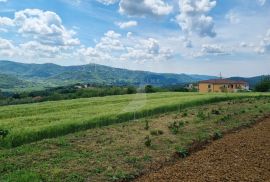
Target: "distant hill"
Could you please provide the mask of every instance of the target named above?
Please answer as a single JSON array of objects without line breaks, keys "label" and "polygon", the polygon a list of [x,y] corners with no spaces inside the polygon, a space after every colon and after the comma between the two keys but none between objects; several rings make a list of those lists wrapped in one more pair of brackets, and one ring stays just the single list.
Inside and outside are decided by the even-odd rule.
[{"label": "distant hill", "polygon": [[[157,86],[183,84],[200,81],[201,80],[216,78],[216,77],[204,75],[171,74],[160,73],[156,73],[144,71],[134,71],[125,69],[115,68],[110,67],[96,64],[92,64],[77,66],[61,66],[54,64],[28,64],[20,63],[9,61],[0,61],[0,74],[5,74],[22,81],[28,81],[36,83],[38,85],[43,85],[44,87],[55,86],[59,86],[77,83],[93,83],[111,85],[140,85],[151,84]],[[10,84],[9,88],[13,88],[13,84]]]},{"label": "distant hill", "polygon": [[31,86],[29,85],[31,84],[26,81],[21,80],[16,77],[11,75],[1,74],[0,75],[0,88],[7,89],[9,89],[21,87],[21,88]]}]

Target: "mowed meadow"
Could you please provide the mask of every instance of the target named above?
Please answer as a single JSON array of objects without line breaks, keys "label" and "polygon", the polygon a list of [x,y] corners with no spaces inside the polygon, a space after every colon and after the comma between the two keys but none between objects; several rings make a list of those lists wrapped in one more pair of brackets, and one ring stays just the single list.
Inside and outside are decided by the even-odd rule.
[{"label": "mowed meadow", "polygon": [[230,94],[226,93],[208,93],[204,94],[198,93],[177,93],[167,92],[165,93],[143,94],[135,94],[120,96],[112,96],[70,100],[18,105],[12,106],[6,106],[0,107],[0,129],[8,131],[8,133],[6,137],[0,139],[0,146],[6,148],[15,147],[23,144],[59,136],[78,131],[104,126],[116,123],[120,123],[171,111],[180,111],[183,109],[188,107],[229,100],[250,97],[266,97],[270,96],[269,94],[253,93],[234,93]]}]

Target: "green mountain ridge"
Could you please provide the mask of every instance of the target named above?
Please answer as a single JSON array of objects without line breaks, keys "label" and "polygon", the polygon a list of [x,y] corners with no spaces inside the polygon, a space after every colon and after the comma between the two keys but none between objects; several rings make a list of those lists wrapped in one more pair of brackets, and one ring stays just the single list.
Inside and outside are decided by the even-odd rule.
[{"label": "green mountain ridge", "polygon": [[[0,88],[9,89],[18,88],[37,87],[42,88],[49,87],[62,86],[79,83],[90,83],[110,85],[136,85],[134,86],[150,84],[155,86],[178,85],[183,85],[187,83],[194,83],[203,80],[217,78],[213,76],[203,75],[174,74],[170,73],[157,73],[145,71],[137,71],[118,68],[95,64],[91,64],[76,66],[62,66],[50,63],[44,64],[28,64],[9,61],[4,61],[0,61],[0,74],[3,74],[0,78]],[[253,86],[260,80],[261,76],[252,78],[232,77],[231,79],[245,80]]]},{"label": "green mountain ridge", "polygon": [[[24,81],[28,81],[36,83],[38,85],[42,85],[45,87],[55,86],[59,86],[78,83],[93,83],[111,85],[140,85],[151,84],[157,86],[171,85],[178,84],[183,84],[187,83],[194,82],[206,79],[216,78],[212,76],[200,75],[174,74],[168,73],[156,73],[144,71],[134,71],[125,69],[117,68],[95,64],[91,64],[78,66],[61,66],[54,64],[30,64],[20,63],[9,61],[0,61],[0,73],[8,75],[19,78]],[[9,88],[13,88],[12,86]]]}]

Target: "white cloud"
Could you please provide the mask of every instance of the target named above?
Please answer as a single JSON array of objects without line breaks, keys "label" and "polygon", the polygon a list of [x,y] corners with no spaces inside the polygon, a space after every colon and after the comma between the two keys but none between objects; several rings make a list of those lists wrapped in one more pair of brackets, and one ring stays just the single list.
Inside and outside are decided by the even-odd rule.
[{"label": "white cloud", "polygon": [[10,40],[0,38],[0,49],[12,49],[14,47],[12,43],[10,42],[12,41],[8,41]]},{"label": "white cloud", "polygon": [[20,45],[20,49],[25,51],[19,53],[25,57],[32,58],[36,57],[47,58],[54,58],[58,56],[61,52],[64,52],[64,48],[58,47],[60,46],[55,46],[45,45],[35,41],[31,41],[21,44]]},{"label": "white cloud", "polygon": [[256,47],[255,51],[262,54],[270,53],[270,28],[265,35],[263,39],[260,43],[260,46]]},{"label": "white cloud", "polygon": [[201,50],[201,54],[202,56],[207,55],[225,55],[230,53],[230,51],[226,50],[222,45],[218,44],[203,44]]},{"label": "white cloud", "polygon": [[233,11],[229,11],[225,16],[226,19],[230,21],[230,23],[234,24],[238,24],[240,21],[239,15],[235,12]]},{"label": "white cloud", "polygon": [[85,59],[97,62],[106,61],[131,61],[135,62],[152,61],[160,61],[165,60],[170,58],[172,54],[172,51],[164,48],[160,45],[158,40],[151,38],[143,39],[138,37],[130,39],[130,37],[123,37],[119,34],[113,31],[108,31],[94,47],[82,48],[78,51],[78,54]]},{"label": "white cloud", "polygon": [[99,2],[105,5],[109,5],[114,4],[120,0],[96,0]]},{"label": "white cloud", "polygon": [[132,32],[128,32],[126,36],[127,38],[131,38],[133,33]]},{"label": "white cloud", "polygon": [[138,25],[137,21],[129,21],[125,22],[117,22],[116,24],[122,29],[124,29],[136,26]]},{"label": "white cloud", "polygon": [[80,40],[74,37],[76,33],[72,30],[67,30],[64,26],[60,17],[56,13],[49,11],[44,11],[37,9],[26,9],[21,11],[15,12],[14,20],[6,17],[0,17],[0,25],[5,26],[5,28],[1,28],[0,31],[5,32],[14,31],[18,32],[22,39],[28,41],[22,43],[15,46],[12,45],[11,41],[3,39],[0,39],[0,52],[1,56],[5,55],[22,57],[23,58],[55,58],[65,54],[72,54],[76,47],[80,45]]},{"label": "white cloud", "polygon": [[14,23],[12,19],[5,17],[0,17],[0,26],[14,26]]},{"label": "white cloud", "polygon": [[44,11],[37,9],[24,9],[26,10],[19,11],[15,13],[15,17],[14,21],[16,25],[18,28],[18,32],[24,36],[29,37],[30,37],[43,44],[50,45],[68,46],[72,46],[79,45],[80,41],[76,38],[72,38],[75,34],[75,32],[71,30],[67,30],[62,24],[62,20],[61,19],[56,13],[49,11]]},{"label": "white cloud", "polygon": [[7,2],[9,0],[0,0],[0,2]]},{"label": "white cloud", "polygon": [[15,52],[15,47],[10,40],[4,39],[0,37],[0,56],[5,57],[11,57],[15,55],[16,51]]},{"label": "white cloud", "polygon": [[195,33],[202,37],[215,37],[216,33],[214,29],[214,22],[212,17],[207,15],[216,5],[216,1],[206,0],[179,0],[179,2],[180,14],[176,16],[176,20],[181,28],[185,34],[190,35],[194,34]]},{"label": "white cloud", "polygon": [[120,8],[120,10],[119,8],[120,13],[129,15],[130,16],[162,16],[167,15],[171,13],[173,9],[174,8],[167,3],[162,0],[135,0],[137,1],[131,0],[121,0],[119,4]]}]

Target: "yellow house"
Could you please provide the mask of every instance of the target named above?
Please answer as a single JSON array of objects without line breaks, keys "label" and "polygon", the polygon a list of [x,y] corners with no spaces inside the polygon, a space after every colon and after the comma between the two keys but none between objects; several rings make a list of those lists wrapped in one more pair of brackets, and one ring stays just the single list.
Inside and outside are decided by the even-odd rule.
[{"label": "yellow house", "polygon": [[237,81],[226,79],[213,79],[209,80],[201,81],[199,83],[199,92],[236,92],[240,90],[249,90],[249,86],[247,82],[241,81]]}]

